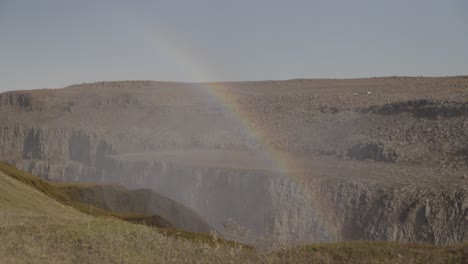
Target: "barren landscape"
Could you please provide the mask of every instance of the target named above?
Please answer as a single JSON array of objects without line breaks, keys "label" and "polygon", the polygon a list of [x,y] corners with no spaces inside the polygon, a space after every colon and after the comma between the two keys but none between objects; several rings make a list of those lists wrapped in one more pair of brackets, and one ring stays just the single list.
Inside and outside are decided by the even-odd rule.
[{"label": "barren landscape", "polygon": [[119,264],[148,263],[258,264],[439,263],[468,264],[468,1],[404,0],[382,1],[367,0],[229,1],[209,0],[187,1],[113,1],[0,0],[0,263],[106,263]]},{"label": "barren landscape", "polygon": [[[338,80],[326,79],[216,83],[180,83],[145,81],[104,82],[74,85],[66,88],[7,92],[0,94],[0,159],[51,181],[110,182],[122,184],[131,189],[147,188],[193,210],[213,229],[228,237],[224,224],[231,220],[258,235],[267,233],[284,242],[330,242],[344,240],[388,240],[402,242],[426,242],[441,244],[467,242],[468,236],[468,77],[394,77]],[[197,231],[188,225],[178,227]]]}]

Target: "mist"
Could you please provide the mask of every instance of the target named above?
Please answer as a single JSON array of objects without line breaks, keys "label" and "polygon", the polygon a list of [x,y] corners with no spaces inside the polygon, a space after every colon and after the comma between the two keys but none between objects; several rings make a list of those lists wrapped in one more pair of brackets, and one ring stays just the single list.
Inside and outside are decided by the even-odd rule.
[{"label": "mist", "polygon": [[[140,81],[106,82],[75,85],[63,89],[8,92],[0,95],[3,120],[1,131],[2,146],[1,157],[27,171],[53,181],[101,182],[122,184],[131,190],[142,190],[143,194],[134,194],[143,206],[133,206],[139,213],[163,214],[180,228],[198,232],[216,231],[227,238],[250,241],[263,237],[286,242],[328,242],[353,239],[409,241],[428,241],[439,244],[463,241],[466,234],[464,215],[447,209],[452,202],[463,213],[463,199],[453,200],[451,195],[466,197],[458,182],[462,178],[466,162],[466,151],[459,149],[466,133],[458,128],[465,125],[466,102],[453,96],[467,87],[465,77],[429,78],[393,77],[345,80],[305,80],[216,83],[183,83]],[[106,208],[116,208],[114,193],[106,199]],[[443,129],[459,134],[447,143]],[[427,97],[429,91],[446,102],[442,104]],[[428,84],[443,86],[448,90],[433,91]],[[404,128],[403,122],[417,122],[414,127]],[[433,168],[433,164],[452,164],[448,167]],[[429,152],[428,147],[440,149],[439,153]],[[419,209],[426,200],[430,209]],[[158,201],[163,198],[168,200],[163,207]],[[407,133],[420,135],[407,138]],[[410,84],[415,90],[404,89]],[[427,179],[437,179],[438,185]],[[442,220],[436,214],[447,215]],[[233,232],[233,226],[243,232]],[[409,200],[418,206],[409,206]],[[416,187],[408,191],[407,185]]]}]

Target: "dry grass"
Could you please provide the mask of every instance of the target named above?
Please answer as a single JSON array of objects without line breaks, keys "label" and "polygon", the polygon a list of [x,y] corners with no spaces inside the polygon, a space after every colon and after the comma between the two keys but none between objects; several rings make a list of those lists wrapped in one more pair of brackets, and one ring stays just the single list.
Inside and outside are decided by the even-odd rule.
[{"label": "dry grass", "polygon": [[34,215],[36,214],[47,215],[51,217],[62,217],[77,218],[84,217],[84,215],[76,210],[57,201],[49,197],[40,191],[17,180],[5,174],[0,171],[0,208],[5,212],[12,214],[23,214]]},{"label": "dry grass", "polygon": [[[84,203],[83,200],[84,193],[88,192],[94,188],[105,186],[112,189],[117,192],[122,191],[123,186],[108,184],[92,184],[72,183],[50,182],[33,175],[20,170],[6,163],[0,163],[0,171],[14,179],[29,186],[51,198],[63,204],[67,205],[87,214],[91,214],[97,216],[113,216],[119,218],[142,218],[144,215],[128,212],[112,212],[103,208],[97,207],[98,202]],[[93,201],[97,201],[97,197],[86,197]]]},{"label": "dry grass", "polygon": [[346,241],[337,243],[323,244],[314,244],[280,250],[274,253],[277,259],[284,260],[285,263],[292,258],[301,259],[314,259],[320,263],[468,263],[468,244],[461,244],[446,246],[437,246],[429,244],[402,244],[394,242],[382,241]]},{"label": "dry grass", "polygon": [[[95,189],[106,188],[107,193],[114,192],[115,196],[128,194],[128,191],[122,186],[114,184],[65,183],[63,182],[50,182],[28,173],[20,170],[6,163],[0,162],[0,175],[3,172],[4,177],[0,178],[0,191],[8,189],[6,182],[14,182],[16,187],[10,190],[8,199],[4,198],[0,195],[0,205],[6,208],[8,205],[9,211],[21,209],[21,206],[26,207],[24,211],[28,213],[38,211],[47,216],[59,215],[63,216],[69,214],[68,209],[75,213],[79,212],[101,218],[112,218],[119,219],[136,224],[141,224],[161,229],[162,235],[178,237],[194,241],[202,241],[206,243],[212,243],[210,234],[190,232],[174,228],[170,222],[163,218],[157,215],[149,215],[127,211],[110,211],[104,208],[102,200],[103,196]],[[49,211],[45,208],[54,205],[68,210]],[[126,208],[133,207],[129,204],[139,202],[138,197],[129,200],[127,205],[122,206]],[[19,200],[12,201],[13,197],[22,197],[26,195],[27,198]],[[228,244],[233,242],[222,240],[223,242]],[[7,201],[2,205],[2,199]]]},{"label": "dry grass", "polygon": [[429,245],[404,245],[386,242],[346,242],[340,243],[311,245],[280,250],[269,253],[263,251],[246,248],[241,245],[228,245],[218,242],[215,237],[211,237],[212,243],[196,242],[162,235],[157,229],[113,219],[103,219],[90,217],[90,220],[76,220],[34,216],[12,216],[0,215],[0,263],[299,263],[456,263],[467,263],[468,258],[467,245],[456,245],[445,247],[441,247]]},{"label": "dry grass", "polygon": [[[468,244],[445,246],[418,244],[405,245],[389,242],[371,242],[359,241],[328,244],[319,244],[290,247],[283,245],[279,249],[272,251],[266,247],[262,249],[250,247],[238,243],[226,241],[213,234],[204,234],[192,233],[174,229],[163,229],[134,224],[112,215],[98,217],[82,212],[51,198],[54,195],[66,195],[54,189],[52,185],[31,175],[25,175],[21,180],[21,172],[11,167],[3,166],[4,173],[0,172],[0,263],[299,263],[468,263]],[[276,244],[269,240],[257,245]],[[134,216],[136,222],[143,220]],[[9,173],[17,176],[8,176]]]},{"label": "dry grass", "polygon": [[98,219],[94,218],[89,221],[78,221],[47,218],[29,218],[5,217],[1,218],[0,237],[0,263],[217,263],[224,262],[231,263],[249,259],[257,261],[252,250],[246,250],[240,247],[229,247],[218,244],[212,246],[205,243],[192,242],[188,240],[164,236],[156,229],[147,226],[137,225],[118,220],[108,219]]}]

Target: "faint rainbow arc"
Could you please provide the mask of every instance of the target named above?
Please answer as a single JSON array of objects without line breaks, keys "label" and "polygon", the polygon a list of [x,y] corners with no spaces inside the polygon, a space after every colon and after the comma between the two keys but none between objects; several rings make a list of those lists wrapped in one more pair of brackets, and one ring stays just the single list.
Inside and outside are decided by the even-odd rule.
[{"label": "faint rainbow arc", "polygon": [[[274,135],[270,134],[272,130],[267,127],[258,120],[255,114],[238,103],[239,98],[233,93],[229,93],[229,88],[224,83],[218,82],[197,83],[202,85],[207,94],[213,97],[221,104],[228,113],[233,114],[241,125],[246,128],[253,137],[266,148],[268,156],[276,165],[281,174],[289,178],[298,185],[305,185],[307,190],[308,178],[301,169],[301,165],[297,162],[289,154],[277,150],[269,144],[269,139],[274,138]],[[192,53],[188,52],[178,44],[177,46],[178,41],[171,41],[168,35],[159,33],[154,36],[155,32],[149,33],[155,38],[154,41],[160,45],[175,61],[181,69],[196,78],[209,78],[211,75],[206,71],[207,67],[202,65],[201,61],[192,57]],[[328,205],[322,202],[318,194],[311,191],[304,191],[307,200],[318,215],[318,223],[332,241],[339,238],[339,234],[338,229],[332,221],[333,215]]]}]

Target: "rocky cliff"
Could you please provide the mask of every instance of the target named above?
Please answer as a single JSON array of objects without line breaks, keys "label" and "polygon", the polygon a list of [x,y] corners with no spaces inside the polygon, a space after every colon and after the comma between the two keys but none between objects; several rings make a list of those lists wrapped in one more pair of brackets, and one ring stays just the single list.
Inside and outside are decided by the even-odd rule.
[{"label": "rocky cliff", "polygon": [[[152,186],[158,192],[191,207],[204,216],[211,226],[221,231],[229,219],[235,220],[239,225],[259,234],[266,232],[280,240],[297,242],[310,241],[360,240],[389,240],[409,242],[420,241],[441,244],[453,243],[466,240],[468,235],[468,189],[466,185],[457,186],[449,182],[443,182],[444,187],[433,185],[427,182],[415,184],[403,174],[393,172],[392,166],[380,166],[374,162],[364,166],[360,163],[357,168],[347,162],[326,159],[308,160],[309,164],[319,171],[315,176],[303,180],[274,171],[261,168],[241,168],[223,167],[218,164],[185,164],[173,158],[174,153],[160,155],[153,161],[115,157],[112,167],[117,168],[105,177],[118,177],[127,185],[135,187]],[[365,167],[378,168],[379,172],[363,179],[358,173],[365,173]],[[345,174],[349,175],[347,179],[337,179],[326,174],[336,173],[337,166]],[[393,184],[382,184],[382,179],[393,173],[395,178]],[[124,176],[132,173],[139,176],[131,179]],[[410,173],[421,168],[410,168]],[[218,151],[212,155],[223,156]],[[244,153],[248,156],[254,153]]]},{"label": "rocky cliff", "polygon": [[[468,151],[468,77],[438,78],[400,78],[396,77],[347,80],[304,80],[227,83],[219,85],[152,82],[147,81],[107,82],[79,85],[57,90],[16,91],[0,94],[0,158],[30,172],[52,180],[118,182],[132,188],[150,188],[195,210],[214,228],[222,231],[227,220],[232,219],[257,233],[267,230],[277,238],[292,241],[331,241],[341,239],[369,239],[407,241],[422,241],[443,244],[468,240]],[[288,160],[294,160],[303,165],[278,169],[281,160],[271,157],[271,151],[285,154]],[[269,133],[260,141],[252,129],[258,127]],[[222,90],[223,98],[214,95],[213,89]],[[244,117],[237,115],[232,109],[242,110]]]}]

